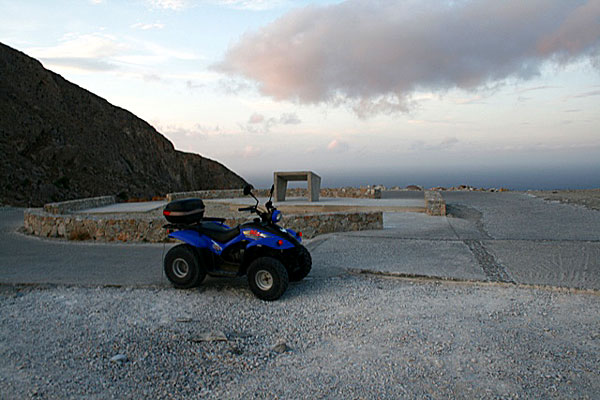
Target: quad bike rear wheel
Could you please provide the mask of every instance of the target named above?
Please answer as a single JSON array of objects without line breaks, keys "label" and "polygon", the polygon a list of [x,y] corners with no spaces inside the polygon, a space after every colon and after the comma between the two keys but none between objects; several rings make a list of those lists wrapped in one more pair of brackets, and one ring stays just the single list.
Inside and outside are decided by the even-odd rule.
[{"label": "quad bike rear wheel", "polygon": [[193,247],[186,244],[180,244],[170,249],[165,257],[164,264],[164,271],[169,281],[177,288],[186,289],[199,285],[204,279],[206,275],[206,271],[201,264],[198,256]]},{"label": "quad bike rear wheel", "polygon": [[247,271],[248,280],[251,291],[259,298],[268,301],[272,301],[278,299],[284,293],[288,286],[288,274],[286,269],[280,261],[271,257],[259,257],[250,264]]}]

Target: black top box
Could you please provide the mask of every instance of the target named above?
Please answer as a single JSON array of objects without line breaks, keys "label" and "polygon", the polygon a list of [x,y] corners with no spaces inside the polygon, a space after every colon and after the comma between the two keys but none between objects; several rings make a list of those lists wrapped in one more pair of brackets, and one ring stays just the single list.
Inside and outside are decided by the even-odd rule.
[{"label": "black top box", "polygon": [[176,224],[191,224],[199,222],[203,219],[205,208],[203,201],[197,198],[190,198],[188,199],[176,200],[167,204],[163,212],[164,215],[168,222]]}]

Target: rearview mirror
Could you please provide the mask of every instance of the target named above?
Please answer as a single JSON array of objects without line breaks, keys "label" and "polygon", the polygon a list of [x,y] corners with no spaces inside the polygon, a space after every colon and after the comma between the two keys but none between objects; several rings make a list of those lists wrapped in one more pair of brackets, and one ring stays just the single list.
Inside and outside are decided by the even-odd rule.
[{"label": "rearview mirror", "polygon": [[245,196],[249,195],[254,188],[253,187],[251,184],[246,184],[243,189],[243,193]]}]

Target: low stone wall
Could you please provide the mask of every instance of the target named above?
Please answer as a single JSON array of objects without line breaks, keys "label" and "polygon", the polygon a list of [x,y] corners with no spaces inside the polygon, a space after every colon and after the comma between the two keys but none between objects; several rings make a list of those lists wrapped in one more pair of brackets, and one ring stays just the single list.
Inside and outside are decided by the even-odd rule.
[{"label": "low stone wall", "polygon": [[321,234],[336,232],[372,230],[383,229],[383,212],[354,212],[352,213],[330,213],[314,214],[294,215],[284,216],[282,225],[293,230],[302,232],[304,237],[311,238]]},{"label": "low stone wall", "polygon": [[115,196],[103,196],[99,197],[88,198],[52,203],[44,204],[44,211],[54,214],[65,214],[85,209],[107,206],[116,202]]},{"label": "low stone wall", "polygon": [[24,226],[27,233],[44,237],[63,238],[71,240],[85,240],[135,242],[160,242],[165,240],[166,235],[162,226],[167,222],[162,218],[157,218],[122,216],[101,216],[66,214],[54,214],[48,213],[41,209],[26,209],[24,215]]},{"label": "low stone wall", "polygon": [[[322,188],[320,191],[320,197],[349,198],[358,198],[381,199],[381,190],[378,188],[372,188],[368,187],[360,188],[347,187],[345,188]],[[236,189],[234,190],[210,190],[170,193],[166,195],[167,201],[171,201],[181,199],[194,197],[204,199],[212,199],[235,198],[244,197],[242,189]],[[305,188],[289,188],[286,192],[286,197],[307,197],[309,191]],[[252,192],[258,197],[269,197],[269,189],[259,189]]]},{"label": "low stone wall", "polygon": [[166,195],[166,199],[168,202],[181,199],[190,198],[213,199],[231,198],[235,198],[244,197],[242,189],[234,189],[232,190],[206,190],[198,191],[182,192],[170,193]]},{"label": "low stone wall", "polygon": [[436,191],[427,190],[424,194],[426,213],[433,216],[446,216],[446,204],[440,192]]},{"label": "low stone wall", "polygon": [[327,188],[321,189],[321,196],[325,197],[344,198],[360,198],[377,199],[381,199],[381,189],[377,188],[365,187],[361,188],[345,187],[343,188]]},{"label": "low stone wall", "polygon": [[[24,221],[25,230],[30,234],[43,237],[64,238],[71,240],[91,240],[109,242],[113,241],[130,242],[163,242],[168,240],[163,225],[167,222],[161,217],[135,217],[125,216],[121,217],[109,216],[104,217],[87,215],[65,215],[50,213],[40,208],[25,210]],[[320,234],[335,232],[378,229],[383,229],[383,216],[381,212],[354,212],[352,213],[328,213],[293,215],[284,216],[282,225],[297,231],[302,231],[305,238],[310,238]],[[247,220],[247,218],[227,219],[226,224],[230,226],[234,226]]]}]

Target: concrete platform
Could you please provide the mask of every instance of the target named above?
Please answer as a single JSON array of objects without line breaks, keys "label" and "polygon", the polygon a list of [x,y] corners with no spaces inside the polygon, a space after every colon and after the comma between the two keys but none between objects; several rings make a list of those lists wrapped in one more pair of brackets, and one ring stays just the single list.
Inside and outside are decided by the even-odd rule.
[{"label": "concrete platform", "polygon": [[99,214],[142,213],[146,213],[161,209],[168,203],[165,201],[154,201],[150,202],[141,202],[121,203],[117,203],[106,206],[76,211],[76,214]]},{"label": "concrete platform", "polygon": [[[290,197],[285,202],[275,203],[275,206],[283,212],[290,213],[353,211],[371,211],[394,212],[425,212],[425,202],[423,198],[368,199],[362,198],[329,198],[321,197],[318,203],[310,202],[304,198],[298,197]],[[213,201],[236,205],[240,204],[247,205],[254,204],[254,200],[247,198],[237,198],[233,199],[222,199]],[[265,204],[268,198],[259,198],[260,204]]]},{"label": "concrete platform", "polygon": [[[425,212],[425,203],[423,198],[366,199],[344,198],[321,198],[317,204],[301,197],[292,197],[283,202],[274,205],[287,214],[297,213],[351,211],[414,212]],[[128,214],[151,213],[162,209],[168,203],[165,201],[156,201],[152,202],[117,203],[106,206],[76,211],[76,214],[92,215],[113,214]],[[230,205],[229,210],[237,213],[237,208],[243,205],[250,205],[255,203],[252,198],[246,197],[242,198],[216,199],[204,200],[208,210],[211,204],[224,205]],[[269,198],[259,198],[260,204],[264,205]]]}]

